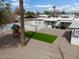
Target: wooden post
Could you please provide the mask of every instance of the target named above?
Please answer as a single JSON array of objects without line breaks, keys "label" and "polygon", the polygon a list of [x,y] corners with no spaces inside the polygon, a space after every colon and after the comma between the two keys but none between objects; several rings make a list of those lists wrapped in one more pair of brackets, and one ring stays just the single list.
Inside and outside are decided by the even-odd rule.
[{"label": "wooden post", "polygon": [[24,15],[23,8],[24,10],[23,5],[23,0],[19,0],[20,12],[20,18],[21,30],[21,46],[25,46],[25,37],[24,32],[25,34],[24,23]]}]

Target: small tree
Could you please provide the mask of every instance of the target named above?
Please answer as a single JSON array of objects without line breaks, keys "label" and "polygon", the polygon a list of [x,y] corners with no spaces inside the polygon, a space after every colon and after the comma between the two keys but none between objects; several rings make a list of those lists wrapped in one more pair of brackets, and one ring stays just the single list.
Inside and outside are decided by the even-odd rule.
[{"label": "small tree", "polygon": [[53,6],[54,12],[54,17],[56,17],[56,6]]},{"label": "small tree", "polygon": [[44,14],[49,15],[51,13],[48,11],[44,11],[43,15]]},{"label": "small tree", "polygon": [[35,17],[35,13],[33,12],[28,11],[27,13],[26,11],[26,17]]},{"label": "small tree", "polygon": [[61,14],[66,14],[66,12],[64,11],[62,11]]},{"label": "small tree", "polygon": [[7,23],[8,21],[4,16],[4,10],[0,10],[0,25]]},{"label": "small tree", "polygon": [[40,12],[36,12],[36,14],[38,17],[41,13]]},{"label": "small tree", "polygon": [[6,7],[5,8],[7,11],[11,13],[11,4],[9,3],[5,3]]},{"label": "small tree", "polygon": [[[15,14],[18,15],[20,15],[20,8],[18,6],[15,10]],[[25,13],[25,9],[23,9],[24,14]]]},{"label": "small tree", "polygon": [[5,3],[6,7],[4,6],[3,1],[0,1],[0,25],[3,24],[8,23],[9,20],[7,19],[9,18],[8,15],[8,14],[12,13],[10,11],[10,4],[9,3]]}]

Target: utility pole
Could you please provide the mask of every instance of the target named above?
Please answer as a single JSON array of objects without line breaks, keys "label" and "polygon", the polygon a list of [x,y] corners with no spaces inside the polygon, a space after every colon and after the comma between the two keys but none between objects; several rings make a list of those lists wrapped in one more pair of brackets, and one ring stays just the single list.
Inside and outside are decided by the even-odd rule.
[{"label": "utility pole", "polygon": [[23,9],[24,11],[23,4],[23,0],[19,0],[20,12],[20,18],[21,30],[21,46],[25,46],[25,37],[24,32],[25,34],[24,23],[24,14]]}]

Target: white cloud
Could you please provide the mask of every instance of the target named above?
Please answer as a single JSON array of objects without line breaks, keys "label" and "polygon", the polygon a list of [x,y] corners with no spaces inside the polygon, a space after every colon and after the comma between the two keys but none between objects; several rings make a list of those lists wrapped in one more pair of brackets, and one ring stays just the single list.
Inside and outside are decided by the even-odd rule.
[{"label": "white cloud", "polygon": [[17,0],[10,0],[13,1],[19,1]]},{"label": "white cloud", "polygon": [[[19,5],[19,0],[11,0],[12,2],[11,3],[12,7],[18,7]],[[25,4],[26,0],[24,0],[24,7],[26,4],[26,2]]]},{"label": "white cloud", "polygon": [[50,7],[49,6],[48,11],[53,11],[53,9],[54,8]]},{"label": "white cloud", "polygon": [[[76,12],[74,11],[78,12],[79,10],[79,3],[75,3],[70,5],[68,4],[69,5],[57,6],[56,9],[60,11],[72,12]],[[48,10],[49,11],[53,10],[52,6],[51,8],[50,6]]]},{"label": "white cloud", "polygon": [[52,7],[52,5],[36,5],[35,7],[39,8],[43,8]]},{"label": "white cloud", "polygon": [[16,7],[19,6],[19,3],[13,3],[15,2],[11,3],[12,7]]},{"label": "white cloud", "polygon": [[13,2],[19,2],[19,0],[10,0]]},{"label": "white cloud", "polygon": [[[56,6],[56,9],[61,11],[65,10],[64,11],[70,12],[75,11],[79,11],[79,3],[75,3],[71,4],[59,6]],[[31,6],[30,4],[26,4],[26,2],[29,2],[33,0],[24,0],[24,8],[33,8],[31,7],[38,8],[47,8],[49,10],[47,11],[52,11],[54,9],[52,7],[54,6],[50,4],[44,5],[38,4],[40,5]],[[12,2],[11,3],[12,7],[18,7],[19,5],[19,0],[11,0]]]},{"label": "white cloud", "polygon": [[[11,3],[12,6],[10,7],[13,9],[17,8],[18,6],[19,8],[19,3],[15,2]],[[32,7],[28,4],[24,3],[24,9],[26,10]]]},{"label": "white cloud", "polygon": [[71,12],[75,12],[79,11],[79,3],[74,3],[74,4],[67,6],[69,7],[64,7],[63,10]]},{"label": "white cloud", "polygon": [[[13,2],[18,2],[19,4],[19,0],[10,0]],[[23,2],[26,2],[26,0],[23,0]]]}]

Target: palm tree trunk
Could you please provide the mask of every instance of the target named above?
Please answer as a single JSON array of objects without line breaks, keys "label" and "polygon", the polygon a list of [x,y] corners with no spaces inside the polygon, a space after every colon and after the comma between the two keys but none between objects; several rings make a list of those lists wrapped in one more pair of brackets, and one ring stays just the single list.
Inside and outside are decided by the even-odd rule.
[{"label": "palm tree trunk", "polygon": [[56,17],[56,9],[55,11],[56,6],[53,6],[54,10],[54,17]]},{"label": "palm tree trunk", "polygon": [[25,38],[24,31],[25,33],[24,24],[24,18],[23,5],[23,0],[21,0],[19,1],[20,11],[20,18],[21,30],[21,45],[24,46],[25,46]]}]

